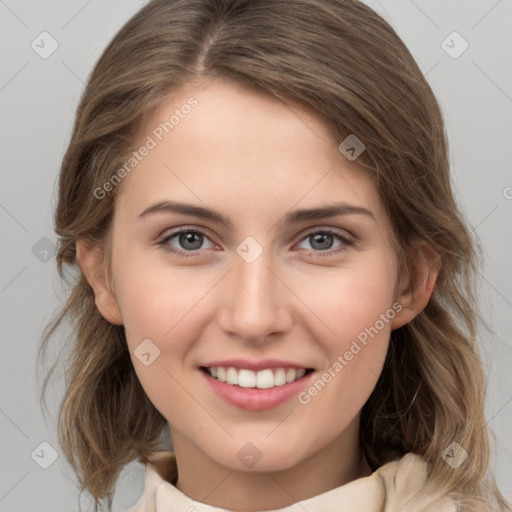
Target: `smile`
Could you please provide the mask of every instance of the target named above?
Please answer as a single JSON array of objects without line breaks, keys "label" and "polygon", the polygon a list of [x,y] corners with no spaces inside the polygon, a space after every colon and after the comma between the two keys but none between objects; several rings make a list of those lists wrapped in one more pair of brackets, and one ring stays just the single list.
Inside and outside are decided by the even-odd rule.
[{"label": "smile", "polygon": [[220,366],[216,367],[201,367],[201,369],[212,377],[227,384],[244,388],[252,388],[265,389],[283,386],[288,383],[294,382],[310,372],[314,369],[299,368],[301,369],[283,367],[263,369],[259,371],[255,371],[243,368],[239,369],[232,367],[225,367]]}]

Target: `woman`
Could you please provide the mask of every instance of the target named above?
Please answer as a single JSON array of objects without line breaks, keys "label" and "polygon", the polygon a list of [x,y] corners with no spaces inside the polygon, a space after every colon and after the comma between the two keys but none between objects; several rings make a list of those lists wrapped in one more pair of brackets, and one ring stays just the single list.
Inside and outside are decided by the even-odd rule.
[{"label": "woman", "polygon": [[[72,139],[62,164],[55,224],[60,240],[58,266],[74,265],[80,272],[66,305],[44,334],[42,350],[59,323],[67,317],[74,322],[67,385],[59,420],[60,443],[97,508],[102,498],[111,499],[120,470],[134,458],[147,465],[145,493],[131,511],[198,510],[356,510],[510,510],[488,471],[489,445],[484,409],[485,385],[477,344],[478,317],[474,293],[477,259],[476,246],[452,194],[444,126],[436,99],[409,51],[390,26],[368,7],[356,0],[225,0],[173,1],[153,0],[140,10],[118,33],[94,67],[78,109]],[[170,428],[173,452],[161,449],[166,425]]]}]

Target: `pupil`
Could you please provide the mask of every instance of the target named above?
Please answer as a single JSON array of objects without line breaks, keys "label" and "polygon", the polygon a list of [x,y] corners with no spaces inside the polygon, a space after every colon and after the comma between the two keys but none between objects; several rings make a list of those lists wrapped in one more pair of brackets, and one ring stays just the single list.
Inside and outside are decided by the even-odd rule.
[{"label": "pupil", "polygon": [[[191,250],[200,248],[202,243],[201,235],[198,233],[188,233],[180,235],[180,242],[184,248]],[[192,245],[186,245],[190,243]],[[195,242],[194,240],[195,237]]]},{"label": "pupil", "polygon": [[[317,249],[324,250],[330,248],[332,244],[332,235],[327,233],[321,234],[317,234],[313,235],[313,240],[312,247]],[[321,243],[325,243],[326,239],[326,238],[331,242],[328,247],[322,246]],[[320,241],[320,246],[315,248],[315,244],[319,243]]]}]

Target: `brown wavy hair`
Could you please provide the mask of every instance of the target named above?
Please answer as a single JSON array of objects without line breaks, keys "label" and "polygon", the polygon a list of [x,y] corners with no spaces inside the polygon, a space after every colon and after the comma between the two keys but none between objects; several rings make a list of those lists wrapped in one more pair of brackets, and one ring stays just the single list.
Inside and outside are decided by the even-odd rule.
[{"label": "brown wavy hair", "polygon": [[[161,449],[167,422],[147,397],[134,372],[123,328],[106,322],[95,305],[94,292],[76,265],[76,243],[79,237],[104,248],[104,271],[110,276],[108,242],[116,189],[98,201],[93,191],[108,181],[129,157],[138,128],[174,89],[218,77],[311,109],[323,119],[339,142],[354,132],[367,146],[357,161],[372,178],[392,223],[397,252],[404,270],[411,261],[412,240],[425,239],[440,256],[437,284],[428,304],[410,323],[392,331],[386,362],[376,387],[361,412],[360,446],[374,469],[407,452],[419,453],[428,463],[428,480],[458,499],[461,511],[512,510],[500,492],[490,468],[490,433],[483,413],[486,383],[478,347],[480,325],[489,328],[477,310],[476,277],[483,250],[459,210],[451,181],[446,134],[441,112],[435,96],[413,57],[391,26],[369,7],[356,0],[152,0],[135,14],[118,32],[102,54],[89,77],[77,109],[72,136],[60,168],[58,196],[54,222],[58,240],[57,266],[60,277],[71,286],[65,303],[45,328],[38,353],[38,370],[56,331],[66,320],[69,325],[64,337],[67,352],[61,352],[66,381],[58,416],[58,440],[84,491],[93,497],[96,510],[103,510],[102,500],[110,511],[116,482],[123,467],[134,459],[144,464],[153,450]],[[442,452],[455,440],[469,452],[469,458],[456,470],[443,460]],[[46,407],[46,389],[56,364],[45,375],[40,398]],[[65,269],[79,271],[67,277]]]}]

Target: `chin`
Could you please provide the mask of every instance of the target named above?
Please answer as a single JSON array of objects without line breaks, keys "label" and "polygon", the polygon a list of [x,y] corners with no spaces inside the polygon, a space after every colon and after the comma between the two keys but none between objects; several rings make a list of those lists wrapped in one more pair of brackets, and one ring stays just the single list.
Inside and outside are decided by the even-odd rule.
[{"label": "chin", "polygon": [[213,459],[218,463],[234,471],[259,472],[275,472],[289,469],[300,463],[303,459],[302,455],[295,450],[284,450],[274,449],[271,447],[259,448],[257,443],[246,442],[236,452],[234,457],[227,457],[226,450],[214,455]]}]

